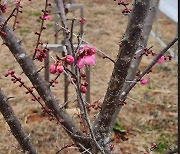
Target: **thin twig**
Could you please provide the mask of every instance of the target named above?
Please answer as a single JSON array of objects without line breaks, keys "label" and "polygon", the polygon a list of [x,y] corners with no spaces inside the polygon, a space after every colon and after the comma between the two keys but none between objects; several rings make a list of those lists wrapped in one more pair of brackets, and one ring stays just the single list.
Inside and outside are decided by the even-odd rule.
[{"label": "thin twig", "polygon": [[[62,148],[55,153],[56,154],[60,153],[61,151],[65,149],[74,147],[75,144],[71,144],[69,145],[69,144],[62,147]],[[75,148],[77,148],[76,146]]]},{"label": "thin twig", "polygon": [[[94,46],[98,52],[100,53],[110,60],[114,63],[116,62],[109,56],[101,50]],[[93,46],[92,44],[85,40],[81,37],[80,37],[76,34],[74,33],[72,34],[76,37],[79,37],[79,39],[86,43],[87,44],[91,46]],[[55,24],[61,27],[61,28],[65,30],[70,32],[68,29],[62,26],[57,23]]]},{"label": "thin twig", "polygon": [[157,62],[164,54],[173,44],[174,46],[174,44],[178,39],[176,36],[164,49],[160,51],[160,52],[149,65],[145,68],[143,72],[141,72],[139,76],[133,81],[135,82],[133,82],[124,90],[120,96],[120,101],[124,101],[125,98],[131,89],[141,80],[143,76],[147,74]]}]

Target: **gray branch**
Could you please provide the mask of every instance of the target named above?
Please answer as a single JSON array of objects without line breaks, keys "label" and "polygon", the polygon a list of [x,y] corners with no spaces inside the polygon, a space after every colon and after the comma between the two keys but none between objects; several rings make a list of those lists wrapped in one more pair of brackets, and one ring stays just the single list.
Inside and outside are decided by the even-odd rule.
[{"label": "gray branch", "polygon": [[8,102],[8,98],[4,95],[3,91],[0,88],[0,111],[2,114],[5,120],[9,126],[11,130],[12,133],[22,148],[24,152],[24,153],[33,154],[37,154],[37,153],[28,136],[22,127],[21,124],[18,119],[14,113],[12,108],[11,107]]},{"label": "gray branch", "polygon": [[[85,122],[86,126],[89,130],[90,135],[92,140],[91,144],[94,145],[92,148],[93,149],[94,146],[102,152],[103,154],[104,152],[99,145],[96,140],[96,138],[93,131],[92,126],[90,122],[86,106],[86,103],[83,98],[82,94],[80,90],[80,85],[78,72],[78,68],[73,64],[72,66],[71,64],[71,69],[73,73],[77,76],[76,79],[77,80],[76,83],[77,88],[76,89],[77,97],[79,105],[83,120]],[[61,17],[62,26],[65,28],[67,28],[66,21],[66,17],[64,8],[64,4],[62,0],[54,0],[55,3],[58,9],[60,17]],[[69,39],[66,34],[65,36],[64,34],[65,45],[66,43],[67,49],[69,54],[73,55],[74,58],[75,56],[75,54],[73,48],[73,37],[72,39],[73,33],[73,21],[72,23],[71,32],[71,36]]]},{"label": "gray branch", "polygon": [[129,86],[127,86],[125,90],[121,93],[119,100],[121,102],[125,100],[123,99],[125,99],[127,95],[134,86],[141,80],[143,76],[147,74],[157,62],[165,53],[168,49],[176,43],[178,39],[176,36],[164,49],[160,51],[160,52],[154,59],[144,70],[145,71],[142,71],[138,77],[132,82],[131,82]]},{"label": "gray branch", "polygon": [[[88,139],[83,134],[76,126],[73,120],[68,116],[64,110],[60,108],[59,103],[55,97],[52,93],[46,81],[42,78],[38,72],[36,67],[31,57],[28,56],[26,52],[21,46],[18,42],[18,40],[15,35],[11,28],[7,25],[6,24],[2,30],[7,34],[5,35],[1,35],[1,37],[6,45],[9,49],[20,65],[22,69],[25,74],[29,79],[45,103],[48,108],[52,110],[53,115],[59,120],[62,120],[62,125],[73,140],[80,143],[84,145],[88,145]],[[1,13],[0,14],[0,25],[4,23],[4,19]]]}]

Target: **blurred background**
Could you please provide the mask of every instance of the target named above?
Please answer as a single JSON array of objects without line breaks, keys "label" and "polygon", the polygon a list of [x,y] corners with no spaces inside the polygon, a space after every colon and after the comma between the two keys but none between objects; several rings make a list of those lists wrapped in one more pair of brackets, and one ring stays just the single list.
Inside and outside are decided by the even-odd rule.
[{"label": "blurred background", "polygon": [[[119,115],[116,126],[112,135],[114,147],[114,152],[120,154],[142,154],[150,149],[152,144],[155,143],[159,146],[151,153],[163,154],[170,148],[177,147],[177,108],[177,101],[178,97],[177,84],[177,62],[176,58],[178,54],[177,42],[166,55],[173,54],[176,56],[170,61],[166,60],[162,64],[158,64],[152,69],[152,73],[150,73],[145,76],[148,80],[148,85],[137,84],[130,93],[125,105]],[[47,117],[43,115],[39,105],[31,101],[31,96],[25,94],[24,88],[19,88],[17,84],[13,84],[9,78],[5,78],[4,75],[9,69],[14,69],[17,75],[22,77],[26,84],[31,86],[30,82],[24,74],[20,75],[23,72],[5,45],[2,45],[2,40],[0,40],[0,85],[7,96],[12,96],[16,98],[10,100],[10,103],[25,129],[29,134],[32,141],[37,148],[40,154],[54,154],[62,147],[67,144],[72,142],[61,127],[54,122],[50,122]],[[74,0],[74,3],[83,5],[84,9],[84,17],[86,21],[84,25],[84,39],[113,58],[114,60],[117,55],[119,47],[118,43],[122,38],[127,26],[128,16],[124,16],[121,12],[123,8],[114,1],[104,0]],[[154,21],[152,32],[149,39],[147,47],[153,46],[153,50],[156,54],[162,49],[164,45],[171,41],[177,35],[177,0],[160,0],[160,4],[159,11]],[[23,9],[23,14],[19,14],[19,23],[15,32],[20,40],[22,40],[22,45],[27,51],[29,55],[33,55],[33,50],[36,43],[37,37],[34,32],[39,30],[41,22],[39,18],[41,11],[44,7],[44,1],[31,1],[33,2],[22,1]],[[113,67],[112,62],[107,59],[103,59],[102,55],[96,54],[96,65],[91,68],[91,103],[97,102],[101,105],[109,82]],[[18,154],[22,153],[20,148],[10,131],[1,114],[0,117],[0,154]],[[55,10],[52,6],[52,13],[50,21],[46,21],[47,30],[43,31],[42,40],[45,42],[54,43],[54,30]],[[77,113],[75,99],[76,99],[73,86],[69,87],[69,106],[68,113],[71,114]],[[52,90],[62,104],[64,100],[63,89],[63,76],[58,79],[59,83]],[[67,13],[67,19],[76,18],[74,33],[79,33],[80,28],[79,24],[80,10]],[[152,56],[144,56],[139,70],[143,70],[152,60]],[[76,149],[70,148],[63,151],[60,153],[78,153]],[[12,11],[14,4],[9,4],[5,17]],[[61,43],[63,37],[60,31],[58,38],[58,43]],[[39,69],[44,64],[37,62],[36,64]],[[58,53],[50,52],[50,56],[54,56]],[[91,115],[96,115],[98,111],[94,110]],[[51,75],[50,80],[56,76]],[[50,58],[50,63],[54,61]],[[128,7],[132,8],[131,3]],[[10,25],[14,22],[11,20]],[[43,76],[45,72],[41,72]],[[70,19],[68,23],[70,26]],[[94,117],[92,116],[92,122]]]}]

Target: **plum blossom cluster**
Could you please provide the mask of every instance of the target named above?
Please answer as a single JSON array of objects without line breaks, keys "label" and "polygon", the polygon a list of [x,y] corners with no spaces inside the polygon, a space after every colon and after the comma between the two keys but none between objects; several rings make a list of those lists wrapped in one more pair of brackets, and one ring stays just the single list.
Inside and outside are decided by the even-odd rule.
[{"label": "plum blossom cluster", "polygon": [[[129,4],[130,3],[120,0],[118,0],[118,5],[120,5],[124,6],[124,9],[122,10],[122,14],[127,15],[130,13],[131,13],[132,9],[130,9],[127,7]],[[115,1],[117,0],[113,0]]]},{"label": "plum blossom cluster", "polygon": [[[148,84],[148,79],[145,78],[141,78],[140,82],[143,86],[144,85]],[[140,74],[140,70],[138,70],[136,74],[136,76],[137,78]],[[150,69],[149,73],[152,72]]]},{"label": "plum blossom cluster", "polygon": [[76,64],[79,69],[85,68],[83,67],[86,65],[92,66],[95,65],[95,58],[96,48],[94,47],[90,47],[87,45],[85,45],[82,49],[77,52],[78,56],[77,57],[77,64]]},{"label": "plum blossom cluster", "polygon": [[60,74],[64,71],[63,60],[66,64],[71,65],[74,61],[74,57],[70,55],[66,55],[66,56],[57,61],[53,64],[51,64],[49,70],[51,74]]},{"label": "plum blossom cluster", "polygon": [[[78,50],[76,54],[77,54],[77,60],[76,64],[79,69],[82,70],[85,66],[86,65],[91,66],[95,65],[95,57],[96,49],[95,47],[91,47],[87,45],[83,45],[85,46],[80,50]],[[86,74],[83,72],[82,71],[80,78],[81,76],[80,80],[81,84],[80,82],[80,89],[81,93],[85,94],[87,92],[88,82],[84,81],[86,80]]]},{"label": "plum blossom cluster", "polygon": [[22,10],[21,9],[23,8],[21,4],[21,0],[17,0],[15,1],[16,5],[15,12],[13,14],[14,18],[15,17],[13,26],[13,30],[15,30],[16,24],[18,24],[19,23],[18,19],[17,21],[19,13],[22,13]]},{"label": "plum blossom cluster", "polygon": [[80,121],[79,122],[82,128],[83,133],[86,133],[87,135],[88,131],[89,130],[87,130],[85,122],[84,122],[81,114],[79,114],[81,113],[77,114],[77,117]]},{"label": "plum blossom cluster", "polygon": [[[49,68],[49,72],[52,74],[56,74],[57,75],[55,79],[53,79],[49,82],[50,84],[50,86],[54,87],[58,82],[57,80],[61,73],[63,73],[65,69],[65,64],[67,65],[71,65],[74,61],[74,57],[70,55],[66,55],[66,56],[61,58],[57,57],[59,59],[57,60],[52,64],[51,64]],[[75,80],[74,81],[75,83]]]},{"label": "plum blossom cluster", "polygon": [[[37,101],[41,106],[42,111],[43,113],[48,115],[49,116],[49,120],[51,121],[56,119],[55,118],[53,115],[51,110],[44,106],[41,102],[41,97],[37,97],[34,93],[34,87],[30,87],[26,86],[24,82],[22,81],[21,77],[17,77],[15,74],[15,71],[14,70],[10,70],[5,74],[5,78],[6,77],[10,76],[11,77],[11,81],[14,83],[18,83],[17,82],[19,83],[19,87],[23,87],[28,91],[24,92],[27,94],[31,94],[32,98],[31,100],[33,101]],[[62,121],[61,120],[57,120],[57,124],[60,124]]]},{"label": "plum blossom cluster", "polygon": [[[87,92],[88,82],[86,82],[86,75],[82,70],[85,66],[86,65],[91,66],[95,65],[95,57],[96,49],[87,45],[86,44],[83,48],[77,51],[76,52],[76,57],[74,57],[71,55],[66,55],[65,57],[59,58],[58,56],[58,60],[57,60],[52,64],[51,64],[49,68],[49,72],[52,74],[56,74],[57,76],[55,80],[50,81],[50,86],[53,86],[54,88],[54,84],[57,84],[57,82],[56,80],[62,72],[66,69],[68,69],[64,67],[67,65],[70,65],[74,63],[76,67],[80,69],[80,81],[79,79],[80,89],[81,93],[85,93],[84,94]],[[77,79],[72,72],[70,72],[72,76],[71,77],[72,80],[71,83],[75,83],[78,81],[76,81]]]},{"label": "plum blossom cluster", "polygon": [[85,24],[86,23],[86,19],[84,18],[80,18],[79,22],[82,24]]},{"label": "plum blossom cluster", "polygon": [[50,20],[51,18],[51,16],[47,14],[43,14],[40,18],[44,20]]},{"label": "plum blossom cluster", "polygon": [[[143,53],[142,52],[140,56],[144,56],[142,55],[148,56],[150,55],[154,57],[158,55],[154,52],[153,51],[151,48],[152,48],[152,46],[149,48],[144,48],[144,52]],[[168,60],[172,60],[173,57],[170,55],[166,55],[168,56],[163,55],[162,58],[161,56],[157,62],[158,64],[162,64],[164,61],[168,59]],[[137,59],[138,58],[136,54],[134,55],[134,59]]]},{"label": "plum blossom cluster", "polygon": [[[42,49],[38,48],[35,48],[36,53],[37,51],[36,58],[34,58],[41,62],[43,62],[43,61],[47,56],[47,52],[49,52],[49,48],[46,47]],[[41,41],[40,43],[42,44]]]},{"label": "plum blossom cluster", "polygon": [[[22,13],[21,7],[22,9],[21,3],[20,5],[21,0],[15,2],[16,6],[11,13],[4,23],[1,25],[0,26],[0,33],[2,36],[6,36],[6,33],[2,30],[4,27],[12,17],[16,18],[14,20],[13,29],[14,31],[17,23],[18,25],[19,21],[17,19],[19,13]],[[5,4],[0,4],[0,11],[2,11],[2,13],[5,13],[7,8],[7,5]]]},{"label": "plum blossom cluster", "polygon": [[7,5],[5,4],[0,4],[0,11],[1,9],[2,13],[6,13],[7,7]]},{"label": "plum blossom cluster", "polygon": [[148,84],[148,80],[146,78],[142,78],[140,81],[141,84],[144,85]]},{"label": "plum blossom cluster", "polygon": [[92,103],[87,105],[87,109],[89,113],[92,109],[96,110],[100,109],[99,110],[101,109],[101,105],[100,105],[99,101],[96,101]]},{"label": "plum blossom cluster", "polygon": [[87,88],[86,88],[88,85],[89,84],[86,82],[84,83],[87,83],[87,84],[81,84],[80,89],[82,93],[86,93],[87,92]]},{"label": "plum blossom cluster", "polygon": [[46,0],[45,9],[41,10],[42,14],[39,18],[40,18],[41,22],[40,30],[35,32],[36,35],[38,36],[35,49],[34,48],[34,53],[33,57],[34,61],[36,59],[40,61],[41,63],[45,57],[46,59],[46,55],[44,54],[43,53],[39,46],[44,44],[43,43],[41,40],[41,38],[42,32],[47,28],[44,26],[45,20],[50,20],[51,17],[49,13],[50,11],[49,12],[48,7],[51,7],[51,3],[48,3],[48,0]]},{"label": "plum blossom cluster", "polygon": [[81,73],[81,80],[80,89],[81,93],[85,93],[84,94],[87,92],[87,88],[89,84],[87,84],[89,83],[85,81],[86,79],[86,74],[85,73]]},{"label": "plum blossom cluster", "polygon": [[[152,55],[154,57],[158,55],[151,50],[152,47],[149,48],[145,48],[143,53],[140,54],[140,57],[144,55],[147,56]],[[156,63],[157,64],[162,64],[165,60],[169,59],[167,60],[172,60],[173,57],[171,55],[167,55],[167,56],[164,55],[160,57]],[[148,79],[144,78],[143,77],[140,81],[141,84],[144,85],[148,84]],[[136,76],[139,76],[140,72],[138,69],[138,73],[137,71]],[[139,58],[138,57],[135,53],[134,58],[135,59]],[[146,74],[150,74],[148,73],[152,72],[152,70],[148,70],[150,71]]]}]

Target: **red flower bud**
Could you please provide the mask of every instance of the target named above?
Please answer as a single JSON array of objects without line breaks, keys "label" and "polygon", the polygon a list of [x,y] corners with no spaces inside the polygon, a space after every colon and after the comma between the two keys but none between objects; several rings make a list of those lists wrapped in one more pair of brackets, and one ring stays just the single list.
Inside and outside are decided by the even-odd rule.
[{"label": "red flower bud", "polygon": [[51,74],[55,74],[57,71],[56,70],[56,66],[57,65],[54,64],[50,65],[50,66],[49,70]]},{"label": "red flower bud", "polygon": [[74,57],[70,55],[66,55],[65,60],[66,63],[70,65],[71,64],[74,62]]},{"label": "red flower bud", "polygon": [[82,93],[86,93],[87,92],[87,88],[85,86],[81,85],[80,89]]},{"label": "red flower bud", "polygon": [[58,65],[56,69],[58,74],[60,74],[64,71],[64,67],[61,65],[59,65],[59,67]]}]

